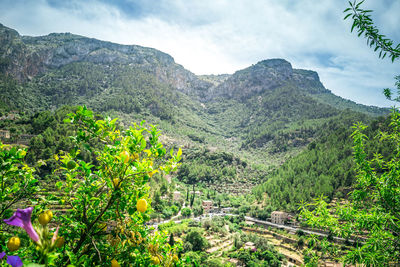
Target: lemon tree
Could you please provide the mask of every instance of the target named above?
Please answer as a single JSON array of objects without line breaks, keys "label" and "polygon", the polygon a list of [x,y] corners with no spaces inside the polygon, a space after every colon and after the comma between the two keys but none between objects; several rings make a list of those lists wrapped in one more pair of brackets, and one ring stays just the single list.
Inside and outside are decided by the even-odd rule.
[{"label": "lemon tree", "polygon": [[38,189],[37,180],[34,176],[35,169],[28,166],[25,162],[26,149],[21,148],[4,144],[0,140],[0,244],[5,244],[10,237],[12,233],[9,233],[3,220],[10,217],[16,207],[22,200],[26,200],[32,198]]},{"label": "lemon tree", "polygon": [[[55,184],[60,191],[60,199],[67,207],[67,214],[57,218],[62,225],[69,225],[60,229],[61,235],[65,238],[64,253],[59,262],[60,266],[66,266],[72,264],[80,266],[99,265],[109,266],[116,263],[126,267],[130,264],[147,266],[151,265],[155,256],[160,259],[160,264],[167,265],[175,259],[177,248],[167,245],[167,236],[162,233],[151,236],[145,222],[149,220],[149,213],[152,211],[148,182],[152,175],[157,172],[165,174],[176,169],[181,156],[181,151],[168,153],[159,140],[160,133],[155,126],[145,127],[144,122],[139,125],[134,124],[127,129],[119,129],[115,119],[96,119],[93,112],[84,107],[79,107],[76,113],[70,113],[67,121],[76,126],[76,135],[72,137],[75,144],[75,148],[56,157],[60,163],[60,167],[54,172],[60,181]],[[79,155],[84,149],[95,155],[95,159],[91,162],[80,159]]]}]

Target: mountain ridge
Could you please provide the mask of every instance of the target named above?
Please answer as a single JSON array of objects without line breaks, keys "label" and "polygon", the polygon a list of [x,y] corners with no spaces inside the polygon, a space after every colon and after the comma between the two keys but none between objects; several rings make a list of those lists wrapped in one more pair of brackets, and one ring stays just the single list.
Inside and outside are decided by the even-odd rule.
[{"label": "mountain ridge", "polygon": [[[349,109],[374,116],[386,114],[388,110],[356,104],[336,96],[324,87],[317,72],[310,70],[294,69],[289,61],[277,58],[264,60],[229,75],[209,75],[197,76],[175,62],[172,56],[155,49],[134,45],[122,45],[68,33],[53,33],[39,37],[21,36],[17,31],[0,25],[0,35],[2,71],[8,78],[3,80],[1,106],[11,106],[11,109],[22,108],[54,109],[63,105],[86,105],[99,111],[105,112],[114,111],[123,117],[142,118],[163,123],[166,128],[173,129],[173,125],[178,123],[184,135],[193,137],[200,131],[205,140],[235,137],[241,148],[249,146],[262,147],[268,144],[272,139],[277,145],[282,135],[297,136],[302,131],[303,140],[289,143],[305,145],[312,139],[320,124],[319,120],[337,116],[341,110]],[[308,134],[304,135],[304,123],[311,125]],[[11,81],[9,76],[14,77],[18,82]]]},{"label": "mountain ridge", "polygon": [[[38,37],[20,36],[17,31],[0,25],[0,112],[4,114],[14,110],[29,112],[54,110],[66,105],[85,105],[108,116],[119,117],[124,125],[145,120],[159,126],[171,146],[185,146],[184,156],[195,155],[199,149],[206,152],[202,166],[210,169],[215,168],[207,162],[212,158],[224,158],[227,152],[240,161],[247,162],[246,167],[224,165],[231,175],[229,181],[237,191],[247,178],[254,185],[264,180],[270,170],[305,149],[308,144],[322,136],[326,123],[348,115],[355,119],[386,114],[386,109],[359,105],[336,96],[324,87],[317,72],[293,68],[290,62],[283,59],[272,59],[264,60],[229,75],[195,75],[174,61],[173,57],[156,49],[137,46],[121,45],[67,33],[55,33]],[[197,174],[190,167],[184,177],[210,176],[199,169]],[[187,166],[198,164],[190,160]],[[369,115],[363,117],[360,113]]]},{"label": "mountain ridge", "polygon": [[[174,82],[170,84],[180,91],[188,93],[187,85],[190,84],[193,88],[209,86],[206,82],[199,79],[192,73],[184,68],[180,65],[175,63],[173,57],[156,49],[135,45],[123,45],[110,42],[68,33],[52,33],[48,35],[35,37],[27,36],[22,36],[16,31],[0,24],[0,45],[4,48],[11,47],[15,42],[19,45],[12,51],[0,50],[2,57],[7,56],[13,56],[22,61],[20,64],[8,64],[8,68],[6,67],[5,72],[12,75],[21,82],[32,79],[32,77],[46,72],[50,70],[59,68],[71,63],[80,62],[90,62],[100,64],[128,64],[139,65],[144,69],[153,73],[162,81]],[[161,68],[167,66],[172,66],[174,72],[166,72]],[[173,75],[173,80],[168,77]]]},{"label": "mountain ridge", "polygon": [[[291,80],[301,88],[306,88],[310,94],[331,93],[321,83],[317,72],[311,70],[293,69],[290,63],[283,59],[269,59],[263,60],[249,67],[236,71],[233,75],[220,74],[213,77],[223,77],[219,82],[215,83],[216,79],[212,80],[206,79],[207,75],[196,75],[175,62],[172,56],[156,49],[137,45],[124,45],[68,33],[53,33],[43,36],[22,36],[15,30],[7,27],[0,23],[0,57],[4,61],[0,63],[0,70],[11,75],[21,82],[30,80],[35,76],[50,70],[59,68],[68,64],[76,62],[90,62],[100,64],[132,64],[154,74],[161,82],[165,82],[182,92],[190,96],[196,96],[201,101],[209,101],[222,95],[228,96],[235,92],[228,92],[228,88],[233,81],[234,77],[252,73],[252,82],[258,82],[266,88],[258,88],[258,92],[282,84],[282,81]],[[14,62],[3,62],[10,56],[15,58]]]}]

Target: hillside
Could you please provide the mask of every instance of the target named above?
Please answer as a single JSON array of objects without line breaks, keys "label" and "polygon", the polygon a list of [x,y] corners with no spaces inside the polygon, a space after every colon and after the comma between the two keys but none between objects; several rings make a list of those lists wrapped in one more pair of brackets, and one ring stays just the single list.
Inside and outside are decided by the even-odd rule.
[{"label": "hillside", "polygon": [[[271,170],[286,160],[302,151],[324,131],[327,123],[340,117],[343,110],[348,110],[348,116],[356,120],[386,114],[388,110],[357,104],[334,95],[323,86],[317,73],[309,70],[293,69],[290,63],[282,59],[264,60],[231,75],[207,75],[197,76],[175,62],[171,56],[155,49],[132,45],[121,45],[67,33],[55,33],[38,37],[22,36],[16,31],[0,24],[0,113],[6,116],[12,112],[30,114],[57,109],[65,105],[85,105],[103,114],[120,117],[123,125],[144,120],[159,125],[169,146],[184,146],[184,164],[194,166],[186,175],[181,175],[182,180],[200,173],[201,168],[213,168],[213,157],[224,158],[227,154],[235,160],[223,161],[221,167],[225,172],[221,177],[230,177],[225,182],[231,183],[234,190],[247,181],[253,185],[265,180]],[[217,171],[211,175],[201,176],[198,180],[211,184],[219,184],[222,179]],[[28,127],[22,127],[20,132],[37,135],[43,132],[34,132]],[[361,118],[359,112],[368,115]],[[3,123],[3,129],[11,125]]]}]

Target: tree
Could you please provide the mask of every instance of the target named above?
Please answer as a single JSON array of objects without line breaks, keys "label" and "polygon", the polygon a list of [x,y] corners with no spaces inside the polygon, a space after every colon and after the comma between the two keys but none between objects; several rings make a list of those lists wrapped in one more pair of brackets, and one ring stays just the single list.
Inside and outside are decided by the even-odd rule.
[{"label": "tree", "polygon": [[168,242],[171,247],[173,247],[175,243],[173,233],[171,233],[169,239],[169,241]]},{"label": "tree", "polygon": [[[394,147],[391,157],[385,159],[380,153],[375,153],[373,158],[368,157],[366,146],[376,140],[369,140],[364,133],[367,127],[361,123],[355,124],[353,133],[355,169],[357,174],[353,192],[350,195],[350,201],[346,204],[340,204],[330,209],[323,195],[310,204],[304,204],[300,207],[301,211],[301,217],[305,219],[310,226],[326,230],[334,235],[353,241],[353,247],[345,249],[338,258],[343,262],[353,264],[359,263],[368,266],[385,266],[392,265],[396,266],[400,264],[400,134],[400,114],[398,110],[394,109],[391,115],[390,127],[376,137],[381,142],[386,142]],[[360,8],[362,2],[354,1],[344,12],[348,13],[345,18],[353,18],[352,32],[357,27],[359,37],[363,34],[367,39],[368,44],[375,47],[374,51],[380,50],[379,57],[383,58],[388,54],[393,63],[400,55],[400,44],[394,46],[392,41],[381,35],[370,17],[371,10],[364,10]],[[396,84],[399,94],[400,90],[400,76],[396,76]],[[391,98],[391,92],[388,88],[383,91],[386,97]],[[328,252],[334,256],[338,252],[338,248]],[[315,253],[310,253],[314,258],[319,256]],[[392,100],[400,101],[399,96]]]},{"label": "tree", "polygon": [[189,217],[191,214],[191,209],[186,207],[182,209],[181,212],[182,216],[187,217]]},{"label": "tree", "polygon": [[319,198],[313,204],[301,205],[301,217],[305,218],[310,226],[322,229],[346,239],[354,240],[355,246],[349,249],[339,259],[344,262],[352,264],[361,263],[367,266],[384,266],[390,263],[400,263],[400,176],[398,171],[400,167],[400,113],[394,110],[391,116],[391,132],[381,132],[380,137],[381,142],[396,143],[392,158],[385,160],[378,152],[372,160],[367,158],[366,143],[367,137],[362,133],[367,127],[358,122],[353,133],[354,143],[354,158],[356,163],[357,179],[354,190],[351,194],[351,202],[339,205],[330,210],[324,197]]},{"label": "tree", "polygon": [[185,237],[185,241],[191,244],[192,246],[192,250],[195,251],[202,251],[207,245],[207,241],[203,235],[201,229],[197,228],[194,228],[190,230]]},{"label": "tree", "polygon": [[353,20],[351,31],[357,28],[358,34],[359,37],[364,34],[364,36],[367,40],[367,44],[371,47],[375,47],[374,51],[379,51],[379,57],[383,59],[388,54],[392,61],[393,62],[400,57],[400,43],[396,46],[393,41],[387,38],[383,35],[379,33],[379,29],[375,26],[371,18],[372,10],[366,10],[359,8],[364,1],[359,2],[356,0],[353,3],[349,1],[350,7],[344,10],[344,13],[347,13],[344,19],[351,17]]},{"label": "tree", "polygon": [[[59,166],[53,173],[57,180],[56,185],[58,191],[50,191],[47,198],[63,204],[66,211],[63,215],[55,213],[53,221],[58,226],[51,237],[47,224],[53,217],[53,212],[44,209],[49,204],[45,201],[37,205],[37,198],[31,195],[36,192],[36,180],[33,175],[34,169],[23,163],[27,151],[11,146],[5,146],[0,142],[0,230],[0,245],[4,248],[5,240],[17,231],[2,227],[4,223],[24,229],[30,240],[22,233],[9,239],[6,251],[0,256],[4,259],[6,253],[8,263],[17,256],[8,253],[18,249],[21,244],[25,248],[18,251],[19,261],[23,260],[24,265],[31,266],[30,262],[40,263],[44,266],[67,266],[71,264],[75,266],[126,266],[130,264],[137,266],[148,266],[156,262],[164,266],[170,266],[175,263],[179,264],[177,254],[180,250],[180,242],[171,247],[168,243],[168,236],[163,232],[157,232],[151,235],[147,224],[152,210],[148,182],[156,172],[168,173],[177,168],[182,151],[174,153],[171,148],[170,155],[166,157],[166,150],[159,141],[160,132],[153,126],[146,128],[143,121],[140,125],[135,124],[127,129],[119,129],[115,119],[99,119],[85,107],[78,107],[75,113],[70,113],[66,122],[70,123],[74,130],[71,138],[73,145],[69,151],[62,151],[52,156]],[[11,217],[10,208],[22,199],[27,200],[24,204],[35,205],[24,209],[18,209]],[[79,156],[87,150],[94,155],[93,159]]]},{"label": "tree", "polygon": [[[67,121],[77,126],[76,135],[72,137],[75,147],[69,152],[64,152],[55,156],[61,166],[55,172],[60,178],[56,185],[63,194],[59,197],[65,204],[68,209],[68,216],[62,216],[58,218],[60,225],[69,225],[60,229],[60,233],[65,237],[68,252],[59,258],[65,267],[69,262],[75,265],[107,265],[113,258],[123,265],[130,263],[138,265],[149,265],[151,257],[157,257],[169,261],[173,254],[166,245],[168,236],[161,234],[150,236],[145,222],[149,220],[151,212],[148,181],[157,172],[163,172],[167,174],[176,168],[181,154],[181,149],[176,154],[171,150],[169,159],[165,158],[166,150],[158,140],[160,133],[154,125],[149,128],[144,127],[144,122],[139,125],[135,124],[124,131],[117,128],[116,119],[95,120],[93,112],[84,107],[79,107],[76,113],[69,114]],[[92,151],[97,156],[93,162],[78,158],[79,152],[86,149]],[[113,229],[111,235],[104,235],[104,225]],[[95,139],[100,146],[90,146]]]}]

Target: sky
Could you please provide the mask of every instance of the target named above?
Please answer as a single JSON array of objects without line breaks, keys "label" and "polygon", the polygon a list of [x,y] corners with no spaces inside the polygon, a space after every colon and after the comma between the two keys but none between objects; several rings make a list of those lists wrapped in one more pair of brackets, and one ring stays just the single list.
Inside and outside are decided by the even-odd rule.
[{"label": "sky", "polygon": [[[348,7],[348,0],[189,0],[29,0],[0,0],[0,23],[17,30],[20,34],[33,36],[44,35],[54,32],[67,32],[122,44],[132,44],[155,48],[171,55],[177,63],[196,74],[214,74],[233,73],[265,59],[282,58],[290,62],[294,68],[316,70],[324,86],[337,95],[363,104],[389,107],[396,104],[385,99],[382,93],[383,88],[394,88],[394,77],[400,74],[400,59],[393,63],[388,59],[379,59],[378,54],[368,47],[364,38],[358,38],[356,33],[350,33],[351,20],[343,20],[344,15],[343,10]],[[397,45],[400,41],[400,0],[366,0],[362,7],[374,10],[372,17],[381,33],[392,39]]]}]

